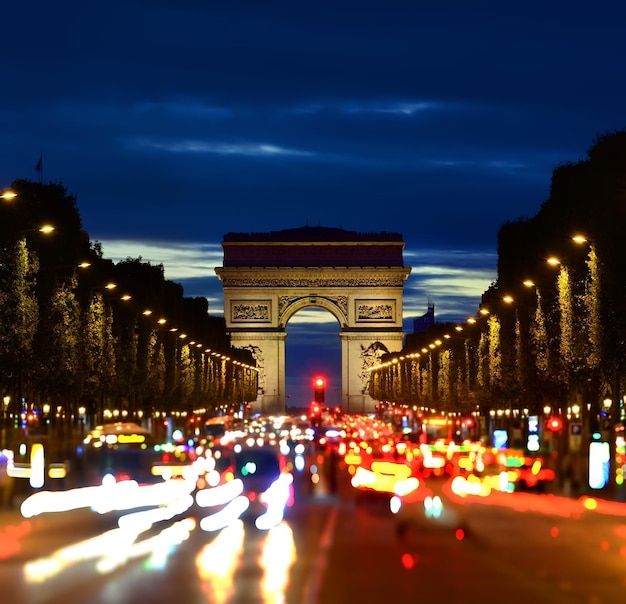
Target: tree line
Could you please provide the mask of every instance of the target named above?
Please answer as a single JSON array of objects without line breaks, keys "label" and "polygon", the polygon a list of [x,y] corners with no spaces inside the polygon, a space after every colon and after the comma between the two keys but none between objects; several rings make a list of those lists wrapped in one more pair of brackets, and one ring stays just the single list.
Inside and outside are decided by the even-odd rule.
[{"label": "tree line", "polygon": [[477,413],[487,415],[495,410],[515,412],[513,415],[540,414],[548,407],[551,414],[569,415],[577,409],[587,434],[602,430],[608,420],[611,431],[624,418],[623,393],[626,375],[626,130],[598,134],[583,160],[561,164],[553,171],[549,196],[534,217],[522,217],[503,224],[498,233],[498,279],[484,292],[475,317],[461,324],[436,323],[424,333],[408,334],[402,352],[384,355],[381,366],[371,372],[369,394],[376,400],[463,414]]},{"label": "tree line", "polygon": [[[256,399],[258,377],[251,352],[231,346],[223,317],[209,316],[207,298],[185,296],[181,285],[164,278],[164,267],[131,257],[116,263],[104,257],[101,243],[91,241],[82,224],[75,197],[60,183],[40,183],[16,179],[10,187],[15,199],[0,199],[0,387],[6,420],[16,422],[24,409],[49,407],[54,418],[76,419],[80,407],[95,420],[102,420],[106,409],[115,409],[130,419],[157,411],[167,414],[201,409],[214,416],[220,408],[239,406]],[[40,229],[46,224],[55,228],[47,234]]]}]

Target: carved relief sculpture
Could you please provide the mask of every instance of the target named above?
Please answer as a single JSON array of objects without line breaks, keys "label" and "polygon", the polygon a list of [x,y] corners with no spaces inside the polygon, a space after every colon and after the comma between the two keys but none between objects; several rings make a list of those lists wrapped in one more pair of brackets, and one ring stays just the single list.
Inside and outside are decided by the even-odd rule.
[{"label": "carved relief sculpture", "polygon": [[271,320],[270,315],[270,307],[269,303],[245,303],[232,301],[232,307],[231,316],[233,322],[239,321],[246,322],[268,322]]},{"label": "carved relief sculpture", "polygon": [[367,348],[361,345],[361,354],[362,366],[360,375],[362,387],[362,394],[366,394],[368,387],[370,374],[369,369],[374,366],[379,365],[381,357],[389,352],[388,348],[380,342],[376,341],[369,345]]},{"label": "carved relief sculpture", "polygon": [[356,321],[394,321],[395,309],[395,301],[391,300],[369,301],[364,301],[360,300],[356,302]]}]

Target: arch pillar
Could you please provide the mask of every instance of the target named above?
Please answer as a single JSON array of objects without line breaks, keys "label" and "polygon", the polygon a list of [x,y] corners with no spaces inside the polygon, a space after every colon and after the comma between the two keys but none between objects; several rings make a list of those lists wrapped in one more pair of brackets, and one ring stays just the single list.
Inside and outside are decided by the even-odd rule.
[{"label": "arch pillar", "polygon": [[286,386],[285,363],[285,342],[287,334],[283,329],[259,332],[251,331],[231,331],[231,342],[234,347],[250,350],[254,357],[259,371],[258,394],[253,408],[263,414],[283,414],[286,406],[285,390]]},{"label": "arch pillar", "polygon": [[370,368],[380,363],[380,358],[384,353],[401,351],[403,343],[403,332],[373,331],[362,332],[341,331],[339,335],[341,341],[342,359],[342,384],[345,390],[342,394],[343,410],[350,414],[359,414],[372,413],[375,409],[375,402],[368,394]]}]

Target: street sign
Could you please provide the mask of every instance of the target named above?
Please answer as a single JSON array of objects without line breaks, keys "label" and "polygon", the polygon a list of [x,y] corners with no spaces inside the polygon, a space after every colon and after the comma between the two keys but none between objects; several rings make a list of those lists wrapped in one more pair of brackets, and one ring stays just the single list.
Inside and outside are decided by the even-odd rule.
[{"label": "street sign", "polygon": [[574,422],[570,423],[569,438],[569,450],[572,452],[576,452],[580,451],[582,443],[582,424]]}]

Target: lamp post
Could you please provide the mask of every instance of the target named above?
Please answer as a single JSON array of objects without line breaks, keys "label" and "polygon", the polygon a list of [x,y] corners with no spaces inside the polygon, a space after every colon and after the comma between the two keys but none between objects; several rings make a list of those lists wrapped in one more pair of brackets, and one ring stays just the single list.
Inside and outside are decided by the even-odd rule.
[{"label": "lamp post", "polygon": [[10,402],[10,396],[3,396],[2,417],[2,426],[1,428],[2,432],[0,442],[0,449],[7,448],[7,439],[8,417],[8,410]]},{"label": "lamp post", "polygon": [[[592,402],[593,410],[589,419],[593,421],[595,430],[588,430],[589,440],[589,462],[591,462],[591,447],[599,438],[603,441],[607,441],[609,454],[607,491],[612,495],[616,493],[618,473],[617,454],[617,426],[620,420],[622,400],[620,377],[620,361],[621,357],[619,341],[619,325],[612,323],[609,341],[613,342],[613,350],[603,350],[608,343],[606,339],[601,337],[603,322],[602,318],[609,316],[618,309],[603,308],[603,304],[614,305],[617,294],[614,290],[614,276],[608,268],[606,262],[600,262],[597,252],[596,242],[579,233],[571,237],[574,243],[587,249],[584,304],[586,314],[588,353],[585,358],[592,388]],[[597,386],[600,383],[602,372],[610,386],[610,394],[606,394],[601,402]],[[611,248],[604,245],[605,255]],[[586,410],[583,404],[583,415]],[[617,341],[613,336],[617,333]]]},{"label": "lamp post", "polygon": [[85,424],[86,409],[84,406],[80,406],[78,409],[79,419],[79,433],[81,440],[84,436]]}]

